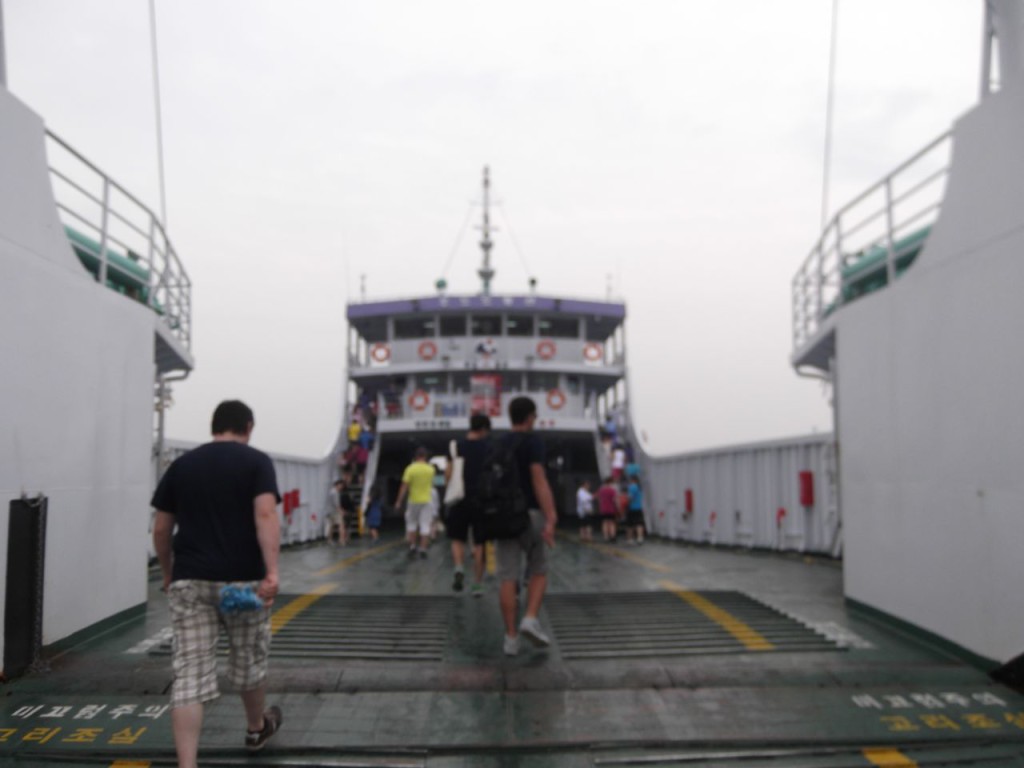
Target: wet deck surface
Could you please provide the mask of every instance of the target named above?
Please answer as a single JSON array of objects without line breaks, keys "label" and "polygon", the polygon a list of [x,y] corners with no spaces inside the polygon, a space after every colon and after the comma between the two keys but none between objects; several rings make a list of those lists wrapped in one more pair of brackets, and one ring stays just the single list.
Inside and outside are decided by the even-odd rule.
[{"label": "wet deck surface", "polygon": [[[553,552],[549,596],[540,619],[554,641],[546,652],[524,645],[517,658],[504,657],[495,583],[488,578],[484,598],[451,592],[451,561],[442,539],[424,560],[408,560],[398,536],[336,548],[319,545],[283,554],[283,594],[276,603],[269,700],[284,708],[285,726],[261,755],[251,759],[241,748],[243,724],[239,699],[229,693],[207,707],[201,754],[203,765],[385,766],[760,766],[987,765],[1024,766],[1024,698],[961,662],[848,612],[841,597],[841,570],[837,564],[792,556],[718,551],[650,540],[643,547],[582,545],[566,534]],[[50,670],[5,685],[0,718],[0,763],[27,765],[174,765],[167,692],[170,681],[166,603],[153,582],[147,613],[50,659]]]}]

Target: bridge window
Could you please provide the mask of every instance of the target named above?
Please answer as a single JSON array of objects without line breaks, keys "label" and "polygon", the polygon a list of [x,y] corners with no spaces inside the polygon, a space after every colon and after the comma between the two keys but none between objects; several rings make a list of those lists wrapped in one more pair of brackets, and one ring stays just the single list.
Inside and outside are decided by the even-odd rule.
[{"label": "bridge window", "polygon": [[436,322],[432,316],[425,317],[399,318],[394,319],[395,339],[398,340],[419,339],[435,336]]},{"label": "bridge window", "polygon": [[506,332],[509,337],[528,337],[533,335],[534,329],[534,317],[527,315],[508,315],[506,322]]},{"label": "bridge window", "polygon": [[591,317],[586,320],[586,341],[593,342],[604,342],[615,332],[617,325],[617,320],[612,318]]},{"label": "bridge window", "polygon": [[465,315],[456,315],[454,316],[442,316],[440,319],[440,336],[445,337],[460,337],[466,335],[467,319]]},{"label": "bridge window", "polygon": [[557,373],[543,372],[531,372],[527,372],[527,390],[535,392],[540,391],[547,391],[558,388],[559,382],[559,376]]},{"label": "bridge window", "polygon": [[498,315],[473,315],[471,319],[471,336],[497,336],[501,335],[501,317]]},{"label": "bridge window", "polygon": [[445,392],[447,388],[446,378],[445,374],[422,374],[415,377],[415,388],[429,392]]},{"label": "bridge window", "polygon": [[541,317],[539,323],[539,335],[543,337],[574,339],[579,338],[579,319],[574,317],[559,317]]}]

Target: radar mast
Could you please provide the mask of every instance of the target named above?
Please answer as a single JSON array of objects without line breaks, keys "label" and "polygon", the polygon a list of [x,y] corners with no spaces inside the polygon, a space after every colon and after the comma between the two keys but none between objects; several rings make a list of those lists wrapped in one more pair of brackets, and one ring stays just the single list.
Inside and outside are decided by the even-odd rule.
[{"label": "radar mast", "polygon": [[483,266],[477,271],[482,283],[482,296],[489,296],[491,283],[496,273],[491,265],[490,254],[493,243],[490,236],[491,230],[489,219],[489,168],[485,166],[483,172],[483,210],[482,237],[480,244],[483,256]]}]

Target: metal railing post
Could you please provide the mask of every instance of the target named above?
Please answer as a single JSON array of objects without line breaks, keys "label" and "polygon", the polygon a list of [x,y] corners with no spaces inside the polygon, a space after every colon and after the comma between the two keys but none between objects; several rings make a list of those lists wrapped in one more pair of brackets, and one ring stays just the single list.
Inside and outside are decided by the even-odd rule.
[{"label": "metal railing post", "polygon": [[885,196],[886,222],[887,256],[887,285],[893,285],[895,278],[895,266],[894,237],[893,228],[894,216],[892,204],[892,176],[886,178],[884,186]]},{"label": "metal railing post", "polygon": [[98,277],[98,281],[101,285],[106,286],[108,269],[108,262],[107,249],[109,218],[110,196],[110,180],[105,175],[103,178],[103,194],[101,218],[100,247]]}]

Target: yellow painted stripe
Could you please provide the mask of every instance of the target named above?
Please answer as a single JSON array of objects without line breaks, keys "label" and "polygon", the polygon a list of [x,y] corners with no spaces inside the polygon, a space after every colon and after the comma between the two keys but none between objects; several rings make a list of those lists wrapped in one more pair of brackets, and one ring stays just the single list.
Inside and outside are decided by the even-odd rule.
[{"label": "yellow painted stripe", "polygon": [[484,547],[485,567],[488,574],[492,576],[496,574],[496,549],[494,541],[486,541]]},{"label": "yellow painted stripe", "polygon": [[630,552],[623,551],[617,548],[604,544],[589,542],[579,542],[583,545],[594,549],[606,555],[623,559],[660,573],[671,573],[672,569],[663,565],[638,556]]},{"label": "yellow painted stripe", "polygon": [[754,629],[725,610],[717,606],[709,600],[694,592],[686,590],[670,581],[663,581],[659,584],[665,589],[672,592],[713,621],[721,626],[743,644],[748,650],[759,651],[765,651],[774,650],[775,646]]},{"label": "yellow painted stripe", "polygon": [[879,766],[898,766],[910,768],[915,768],[919,765],[916,761],[912,760],[897,750],[888,748],[872,748],[863,750],[863,754],[872,765]]},{"label": "yellow painted stripe", "polygon": [[331,583],[321,585],[310,592],[296,598],[274,613],[271,617],[271,633],[277,633],[299,614],[326,594],[334,590],[336,584]]},{"label": "yellow painted stripe", "polygon": [[404,540],[401,539],[394,542],[371,549],[343,560],[314,572],[313,575],[317,577],[322,577],[334,574],[344,569],[352,566],[363,560],[405,544]]}]

